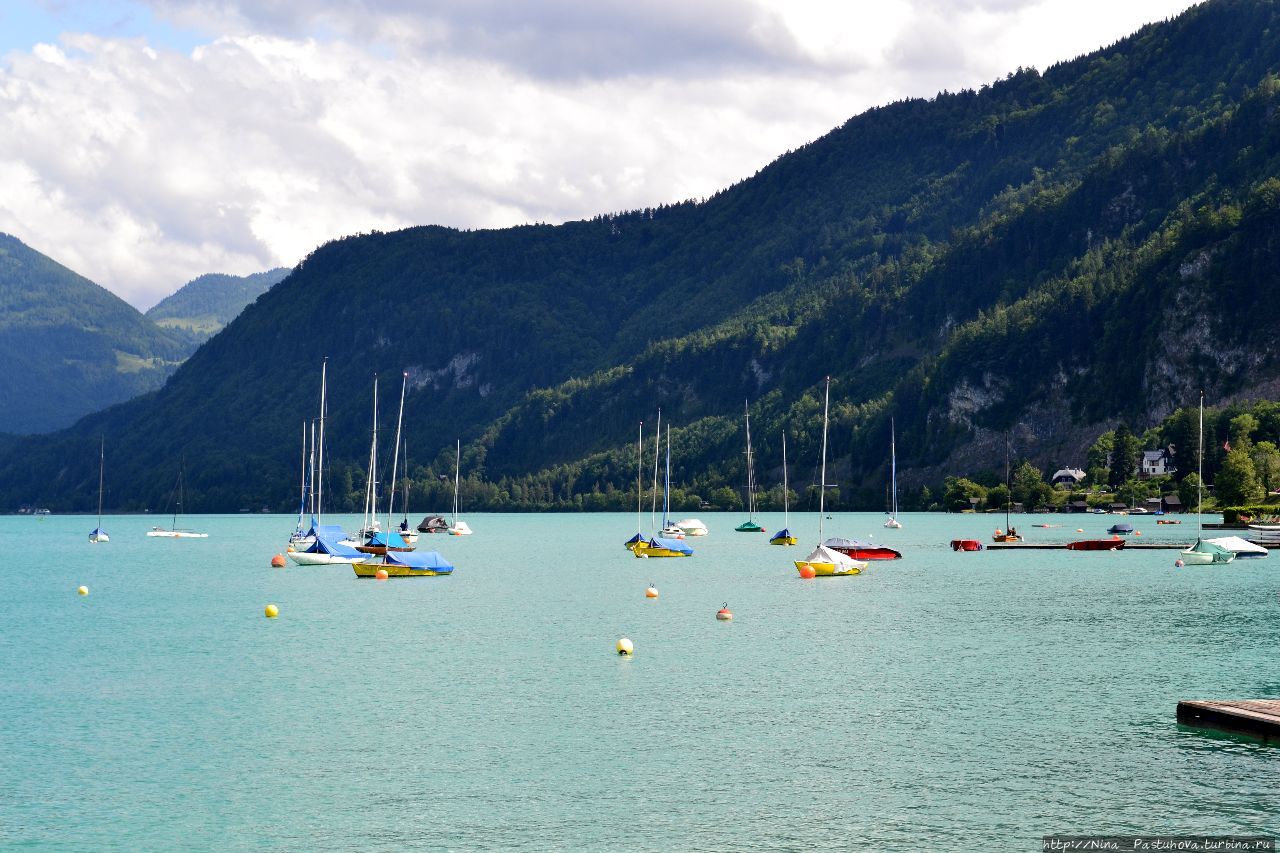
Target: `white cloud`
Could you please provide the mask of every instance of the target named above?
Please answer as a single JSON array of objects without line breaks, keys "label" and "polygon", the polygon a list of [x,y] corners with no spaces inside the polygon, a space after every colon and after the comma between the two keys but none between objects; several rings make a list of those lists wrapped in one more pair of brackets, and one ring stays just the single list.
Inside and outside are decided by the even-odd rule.
[{"label": "white cloud", "polygon": [[427,223],[479,228],[562,220],[709,195],[866,108],[893,98],[981,84],[1019,65],[1045,65],[1098,46],[1189,4],[1141,0],[1116,11],[1095,0],[977,0],[959,5],[902,0],[836,6],[815,0],[762,5],[745,0],[570,3],[441,2],[292,0],[239,4],[226,0],[153,0],[156,11],[178,25],[196,23],[227,35],[184,54],[133,41],[77,34],[4,57],[0,77],[0,226],[142,307],[149,306],[185,280],[208,271],[245,273],[295,261],[327,239],[355,232]]}]

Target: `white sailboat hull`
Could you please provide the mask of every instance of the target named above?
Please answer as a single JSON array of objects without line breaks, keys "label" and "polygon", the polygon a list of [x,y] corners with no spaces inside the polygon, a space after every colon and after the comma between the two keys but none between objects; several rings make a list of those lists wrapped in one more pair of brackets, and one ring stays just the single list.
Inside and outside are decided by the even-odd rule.
[{"label": "white sailboat hull", "polygon": [[337,555],[301,552],[291,552],[287,555],[295,564],[304,566],[338,564],[350,564],[367,557],[363,554],[353,557],[346,557]]},{"label": "white sailboat hull", "polygon": [[208,534],[191,531],[179,530],[165,530],[157,528],[147,532],[145,536],[152,537],[175,538],[208,538]]},{"label": "white sailboat hull", "polygon": [[473,532],[465,521],[458,521],[448,529],[449,535],[472,535]]}]

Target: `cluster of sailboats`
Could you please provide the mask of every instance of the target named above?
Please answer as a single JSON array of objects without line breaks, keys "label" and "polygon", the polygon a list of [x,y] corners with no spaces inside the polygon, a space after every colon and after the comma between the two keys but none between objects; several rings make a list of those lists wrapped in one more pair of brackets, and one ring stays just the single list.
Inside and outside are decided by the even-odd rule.
[{"label": "cluster of sailboats", "polygon": [[[398,525],[394,525],[396,489],[402,446],[402,433],[407,374],[402,379],[391,472],[391,487],[387,491],[386,528],[379,520],[378,379],[374,376],[372,433],[362,525],[355,535],[349,535],[339,525],[323,524],[324,423],[327,405],[327,363],[322,367],[320,415],[310,431],[310,450],[308,454],[308,427],[303,425],[303,459],[298,522],[287,552],[290,559],[297,565],[351,564],[358,578],[431,576],[448,575],[455,569],[438,551],[417,551],[418,532],[428,533],[445,532],[454,535],[472,534],[469,526],[457,518],[460,462],[460,441],[456,453],[453,523],[445,526],[439,516],[424,518],[416,530],[411,528],[408,519],[408,485],[406,480],[403,496],[402,517]],[[304,529],[305,518],[310,524]]]},{"label": "cluster of sailboats", "polygon": [[[807,558],[792,561],[802,577],[834,577],[860,575],[872,560],[898,559],[902,554],[894,549],[844,537],[824,538],[827,445],[830,380],[828,376],[824,395],[823,432],[819,487],[818,542]],[[623,544],[639,558],[691,557],[695,553],[685,540],[686,536],[707,534],[707,527],[698,519],[670,521],[670,426],[667,427],[662,522],[657,534],[645,535],[643,524],[644,436],[641,422],[637,447],[637,533]],[[768,532],[755,519],[757,485],[750,429],[749,411],[745,411],[746,449],[746,501],[747,519],[734,528],[735,533],[763,533]],[[788,469],[786,455],[786,432],[782,436],[784,516],[784,527],[768,539],[771,545],[792,546],[799,542],[790,530]],[[896,448],[891,438],[893,481],[892,509],[885,523],[885,528],[902,529],[897,517]],[[659,412],[658,436],[655,440],[653,503],[651,510],[651,528],[656,526],[657,475],[661,446],[661,412]]]}]

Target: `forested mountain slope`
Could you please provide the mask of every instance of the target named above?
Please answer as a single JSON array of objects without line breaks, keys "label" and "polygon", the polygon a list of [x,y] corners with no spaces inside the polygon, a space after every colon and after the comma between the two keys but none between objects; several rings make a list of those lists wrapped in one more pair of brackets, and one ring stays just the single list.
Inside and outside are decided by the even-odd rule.
[{"label": "forested mountain slope", "polygon": [[148,310],[145,315],[174,337],[186,343],[192,351],[231,321],[248,305],[289,274],[288,268],[275,268],[270,270],[245,276],[237,276],[214,273],[202,275],[189,282]]}]

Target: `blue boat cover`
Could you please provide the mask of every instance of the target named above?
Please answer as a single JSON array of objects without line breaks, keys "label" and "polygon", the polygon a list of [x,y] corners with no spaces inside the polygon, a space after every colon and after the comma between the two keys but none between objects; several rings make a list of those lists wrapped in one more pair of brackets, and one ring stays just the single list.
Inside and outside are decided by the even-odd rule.
[{"label": "blue boat cover", "polygon": [[359,557],[363,555],[351,547],[337,541],[318,536],[313,544],[302,553],[309,553],[324,554],[343,557]]},{"label": "blue boat cover", "polygon": [[335,542],[345,538],[346,535],[339,525],[318,525],[313,522],[311,528],[307,531],[306,535],[318,538],[326,538]]},{"label": "blue boat cover", "polygon": [[95,536],[103,534],[105,532],[100,528],[96,528],[91,532],[90,536]]},{"label": "blue boat cover", "polygon": [[645,540],[641,533],[637,533],[625,542],[624,545],[631,545]]},{"label": "blue boat cover", "polygon": [[771,538],[771,540],[782,539],[791,537],[791,534],[788,528],[783,528],[775,533]]},{"label": "blue boat cover", "polygon": [[657,537],[651,537],[648,544],[652,548],[660,548],[681,553],[687,555],[693,555],[693,549],[681,540]]},{"label": "blue boat cover", "polygon": [[422,569],[431,569],[441,573],[447,573],[452,571],[454,567],[437,552],[433,551],[426,552],[389,552],[385,555],[384,562],[388,565],[396,565]]},{"label": "blue boat cover", "polygon": [[375,533],[366,541],[366,545],[371,546],[398,548],[409,548],[407,544],[398,532],[393,531],[389,533],[380,531]]},{"label": "blue boat cover", "polygon": [[1125,523],[1118,523],[1109,528],[1108,532],[1113,534],[1120,533],[1132,532],[1134,529],[1132,525]]}]

